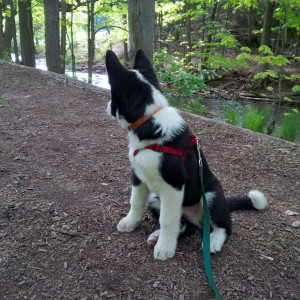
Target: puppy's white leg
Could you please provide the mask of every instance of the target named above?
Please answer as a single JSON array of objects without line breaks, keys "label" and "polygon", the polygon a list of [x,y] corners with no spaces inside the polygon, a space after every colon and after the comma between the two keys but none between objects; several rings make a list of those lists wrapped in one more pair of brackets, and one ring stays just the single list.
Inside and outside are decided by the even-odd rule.
[{"label": "puppy's white leg", "polygon": [[177,244],[177,240],[180,230],[180,223],[182,211],[182,205],[184,193],[184,185],[180,191],[167,184],[162,188],[162,191],[160,195],[161,203],[160,219],[159,220],[160,224],[160,228],[159,237],[156,245],[154,248],[154,259],[165,260],[174,256]]},{"label": "puppy's white leg", "polygon": [[142,183],[140,183],[140,184],[136,186],[132,186],[132,189],[130,201],[130,210],[126,217],[124,218],[118,223],[117,228],[119,232],[130,232],[136,229],[140,222],[144,214],[146,209],[147,199],[149,191],[146,185]]}]

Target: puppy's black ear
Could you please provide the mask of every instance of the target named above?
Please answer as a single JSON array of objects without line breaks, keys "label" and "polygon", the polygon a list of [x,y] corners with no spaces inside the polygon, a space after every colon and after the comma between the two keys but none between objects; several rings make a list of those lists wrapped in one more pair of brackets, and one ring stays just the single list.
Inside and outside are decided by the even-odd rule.
[{"label": "puppy's black ear", "polygon": [[158,89],[160,90],[159,83],[159,82],[155,74],[154,68],[142,49],[139,49],[136,54],[133,68],[141,72],[149,81],[152,84]]},{"label": "puppy's black ear", "polygon": [[109,82],[111,85],[119,81],[123,78],[126,78],[127,70],[120,62],[118,58],[114,52],[110,50],[107,50],[106,55],[106,66],[108,74],[109,80]]},{"label": "puppy's black ear", "polygon": [[149,60],[142,49],[139,49],[136,54],[134,64],[134,69],[140,70],[143,69],[149,69],[153,71],[154,72],[151,62]]}]

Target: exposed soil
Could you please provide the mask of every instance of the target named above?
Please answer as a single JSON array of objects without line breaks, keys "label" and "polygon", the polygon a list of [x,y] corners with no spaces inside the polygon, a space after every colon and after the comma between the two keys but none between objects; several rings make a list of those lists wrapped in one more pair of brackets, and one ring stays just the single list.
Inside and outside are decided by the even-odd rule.
[{"label": "exposed soil", "polygon": [[[0,298],[13,300],[22,299],[179,299],[215,299],[204,275],[202,258],[200,234],[180,240],[175,258],[164,262],[153,260],[153,250],[146,243],[147,236],[153,231],[155,223],[150,215],[145,215],[144,221],[136,232],[129,234],[119,234],[116,229],[117,222],[128,211],[130,191],[130,167],[127,157],[126,132],[107,116],[105,110],[109,96],[107,92],[49,73],[0,61],[0,70],[0,283]],[[223,183],[226,194],[243,194],[254,188],[263,191],[269,200],[269,208],[263,212],[239,212],[233,214],[233,233],[220,254],[212,255],[212,266],[215,280],[223,299],[300,299],[300,233],[296,221],[300,221],[300,146],[292,143],[221,124],[200,117],[184,114],[194,132],[204,132],[202,146],[212,169]],[[299,215],[285,215],[287,209]]]}]

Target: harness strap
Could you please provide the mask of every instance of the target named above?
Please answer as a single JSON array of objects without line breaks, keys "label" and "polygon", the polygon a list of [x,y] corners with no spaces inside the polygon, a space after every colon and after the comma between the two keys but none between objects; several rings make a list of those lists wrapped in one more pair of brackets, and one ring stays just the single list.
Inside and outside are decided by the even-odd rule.
[{"label": "harness strap", "polygon": [[[175,148],[161,145],[159,144],[152,144],[140,149],[138,149],[133,152],[133,156],[136,156],[140,150],[146,149],[151,150],[156,152],[160,152],[165,154],[169,154],[178,156],[182,159],[183,163],[185,159],[185,155],[192,149],[188,149],[185,151],[181,151]],[[196,145],[197,144],[196,137],[194,134],[190,134],[192,145]]]}]

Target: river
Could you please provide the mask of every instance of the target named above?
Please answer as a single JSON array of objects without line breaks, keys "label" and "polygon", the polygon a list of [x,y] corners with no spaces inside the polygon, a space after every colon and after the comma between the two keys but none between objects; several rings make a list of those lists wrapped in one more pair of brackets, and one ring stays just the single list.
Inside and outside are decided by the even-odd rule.
[{"label": "river", "polygon": [[[224,123],[224,118],[225,110],[227,105],[233,105],[235,106],[240,105],[244,106],[250,104],[254,106],[262,106],[267,108],[271,112],[275,110],[277,106],[271,103],[257,101],[241,100],[238,101],[234,100],[228,100],[211,98],[207,98],[203,100],[203,102],[207,108],[208,113],[207,116],[208,117],[219,122]],[[105,89],[110,89],[110,84],[109,86],[108,78],[106,74],[99,74],[93,71],[92,84]],[[45,58],[36,59],[36,68],[47,71],[46,60]],[[87,82],[88,80],[88,72],[76,71],[76,79]],[[287,110],[288,112],[289,108],[283,106],[280,112],[280,118]],[[72,78],[72,72],[66,71],[67,75]]]}]

